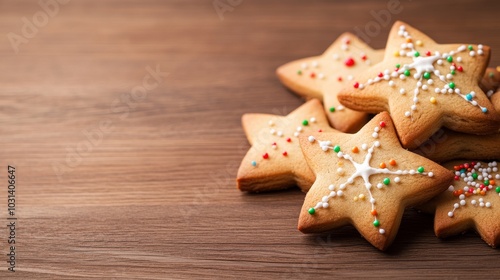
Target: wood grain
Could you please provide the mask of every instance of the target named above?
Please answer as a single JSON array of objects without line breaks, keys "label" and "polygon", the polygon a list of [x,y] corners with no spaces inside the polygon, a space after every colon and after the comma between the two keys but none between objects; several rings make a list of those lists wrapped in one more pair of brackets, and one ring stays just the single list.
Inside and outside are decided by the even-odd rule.
[{"label": "wood grain", "polygon": [[[236,190],[234,180],[239,163],[249,146],[240,125],[241,114],[248,112],[287,114],[303,102],[281,86],[273,72],[280,64],[299,58],[319,54],[342,32],[362,28],[374,19],[371,13],[386,9],[387,1],[245,1],[220,20],[211,1],[99,0],[74,0],[60,7],[59,12],[15,53],[7,37],[10,32],[20,34],[24,17],[30,19],[41,9],[37,1],[0,1],[0,33],[5,35],[0,42],[0,93],[2,100],[0,107],[0,178],[5,178],[7,164],[17,166],[18,194],[17,273],[6,272],[7,233],[3,225],[0,231],[1,279],[114,279],[272,278],[395,277],[490,278],[500,273],[498,265],[499,251],[490,248],[473,233],[445,240],[435,239],[432,228],[432,218],[409,210],[405,215],[399,235],[389,252],[381,253],[363,240],[352,227],[326,234],[305,236],[296,230],[297,218],[304,195],[296,190],[255,195],[243,194]],[[500,46],[498,9],[500,4],[493,1],[402,1],[403,12],[390,18],[408,21],[442,43],[482,43],[493,48],[492,67],[500,64],[496,51]],[[127,102],[134,87],[141,85],[149,66],[170,74],[141,101]],[[102,122],[110,123],[112,128],[91,146],[83,131],[95,131]],[[387,26],[368,42],[374,47],[383,48],[389,30]],[[0,188],[0,219],[6,220],[6,187]],[[71,156],[78,147],[86,148],[77,159]],[[53,169],[64,167],[63,175]]]}]

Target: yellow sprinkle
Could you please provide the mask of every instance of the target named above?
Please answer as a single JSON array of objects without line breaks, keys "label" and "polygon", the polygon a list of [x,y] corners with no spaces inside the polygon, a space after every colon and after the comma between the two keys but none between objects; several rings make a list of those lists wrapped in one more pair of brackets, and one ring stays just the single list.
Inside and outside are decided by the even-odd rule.
[{"label": "yellow sprinkle", "polygon": [[365,197],[364,194],[360,194],[358,197],[360,198],[358,199],[364,200]]},{"label": "yellow sprinkle", "polygon": [[417,40],[416,43],[417,46],[423,46],[423,42],[421,40]]},{"label": "yellow sprinkle", "polygon": [[436,98],[435,97],[431,97],[430,100],[430,101],[432,104],[436,104],[437,102]]},{"label": "yellow sprinkle", "polygon": [[395,51],[394,54],[395,57],[399,57],[400,56],[399,51]]},{"label": "yellow sprinkle", "polygon": [[496,69],[496,71],[500,72],[500,66],[497,66]]},{"label": "yellow sprinkle", "polygon": [[343,162],[341,161],[340,161],[336,164],[339,166],[343,166]]},{"label": "yellow sprinkle", "polygon": [[353,197],[354,202],[355,201],[358,201],[358,197],[354,196],[356,197]]}]

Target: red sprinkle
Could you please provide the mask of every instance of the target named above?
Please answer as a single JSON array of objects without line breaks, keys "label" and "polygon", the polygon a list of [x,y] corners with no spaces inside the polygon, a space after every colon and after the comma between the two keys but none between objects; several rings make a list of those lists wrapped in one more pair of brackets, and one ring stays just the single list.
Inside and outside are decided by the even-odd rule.
[{"label": "red sprinkle", "polygon": [[287,152],[285,150],[283,153],[283,156],[287,156]]},{"label": "red sprinkle", "polygon": [[367,58],[367,57],[364,53],[361,57],[362,60],[366,60]]},{"label": "red sprinkle", "polygon": [[381,71],[378,75],[378,77],[382,78],[384,76],[382,72]]},{"label": "red sprinkle", "polygon": [[454,179],[455,181],[459,181],[460,179],[461,178],[457,175],[455,175]]},{"label": "red sprinkle", "polygon": [[386,127],[386,123],[383,121],[382,120],[379,124],[381,128],[382,126],[382,128]]},{"label": "red sprinkle", "polygon": [[359,84],[357,81],[354,85],[354,88],[359,88]]},{"label": "red sprinkle", "polygon": [[291,138],[287,138],[286,140],[287,142],[291,142]]},{"label": "red sprinkle", "polygon": [[338,78],[338,81],[342,81],[342,77],[340,75]]},{"label": "red sprinkle", "polygon": [[322,129],[319,129],[318,132],[322,132]]},{"label": "red sprinkle", "polygon": [[427,56],[431,56],[431,52],[429,51],[427,51],[426,54]]},{"label": "red sprinkle", "polygon": [[269,157],[268,153],[265,153],[263,156],[264,159],[268,159]]},{"label": "red sprinkle", "polygon": [[351,39],[345,39],[344,43],[348,45],[349,45],[351,41],[349,40]]},{"label": "red sprinkle", "polygon": [[353,58],[350,57],[346,59],[344,63],[345,63],[345,65],[349,67],[354,66],[355,62]]},{"label": "red sprinkle", "polygon": [[458,66],[457,69],[459,72],[463,72],[463,67],[462,66]]},{"label": "red sprinkle", "polygon": [[316,76],[316,75],[313,71],[310,75],[311,78],[315,78]]}]

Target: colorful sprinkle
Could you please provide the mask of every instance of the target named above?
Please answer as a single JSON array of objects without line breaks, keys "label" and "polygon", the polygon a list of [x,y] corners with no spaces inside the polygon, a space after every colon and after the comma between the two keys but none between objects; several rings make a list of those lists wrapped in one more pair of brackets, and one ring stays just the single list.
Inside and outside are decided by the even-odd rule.
[{"label": "colorful sprinkle", "polygon": [[389,163],[391,166],[395,166],[397,164],[395,160],[394,159],[390,159]]},{"label": "colorful sprinkle", "polygon": [[298,70],[297,73],[298,75],[302,75],[302,70]]},{"label": "colorful sprinkle", "polygon": [[414,54],[415,57],[419,57],[420,55],[420,54],[417,50]]},{"label": "colorful sprinkle", "polygon": [[255,161],[251,161],[251,165],[255,167],[257,164],[257,162]]},{"label": "colorful sprinkle", "polygon": [[411,74],[409,70],[405,70],[404,73],[405,76],[410,76],[410,74]]},{"label": "colorful sprinkle", "polygon": [[417,168],[417,170],[419,173],[423,173],[424,172],[424,168],[425,167],[421,166]]},{"label": "colorful sprinkle", "polygon": [[452,61],[453,63],[453,57],[452,56],[448,56],[446,59],[447,61],[451,63]]},{"label": "colorful sprinkle", "polygon": [[346,66],[351,67],[355,65],[355,62],[353,58],[350,57],[346,59],[344,63],[345,63]]},{"label": "colorful sprinkle", "polygon": [[303,126],[307,126],[309,123],[309,121],[307,120],[303,120],[302,123]]},{"label": "colorful sprinkle", "polygon": [[430,101],[432,104],[436,104],[437,102],[436,98],[435,97],[431,97],[430,100]]},{"label": "colorful sprinkle", "polygon": [[334,111],[335,113],[335,107],[331,107],[330,106],[329,111],[333,113]]},{"label": "colorful sprinkle", "polygon": [[386,177],[386,179],[385,177],[383,181],[384,185],[389,185],[390,183],[390,179]]},{"label": "colorful sprinkle", "polygon": [[373,223],[373,224],[375,227],[379,227],[380,225],[380,224],[379,220],[375,220]]},{"label": "colorful sprinkle", "polygon": [[336,145],[337,146],[334,146],[333,150],[338,153],[338,151],[339,153],[341,149],[340,146]]},{"label": "colorful sprinkle", "polygon": [[431,74],[429,72],[425,72],[423,76],[424,78],[428,80],[429,79],[431,78]]},{"label": "colorful sprinkle", "polygon": [[448,84],[448,85],[450,89],[454,89],[455,87],[455,83],[451,82]]},{"label": "colorful sprinkle", "polygon": [[264,159],[268,159],[269,157],[268,153],[265,153],[263,156]]},{"label": "colorful sprinkle", "polygon": [[314,208],[310,208],[308,211],[308,212],[310,215],[314,215],[316,211],[315,210]]},{"label": "colorful sprinkle", "polygon": [[359,148],[356,146],[352,148],[352,152],[354,153],[358,153],[359,152]]}]

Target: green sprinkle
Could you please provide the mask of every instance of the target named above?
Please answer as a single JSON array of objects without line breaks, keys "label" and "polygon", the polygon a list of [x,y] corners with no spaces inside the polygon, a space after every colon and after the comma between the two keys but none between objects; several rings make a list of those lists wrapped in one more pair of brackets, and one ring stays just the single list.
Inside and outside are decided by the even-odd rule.
[{"label": "green sprinkle", "polygon": [[473,46],[471,45],[469,45],[468,48],[471,52],[473,50]]},{"label": "green sprinkle", "polygon": [[384,178],[383,182],[385,185],[389,185],[390,183],[390,179],[388,178]]},{"label": "green sprinkle", "polygon": [[417,168],[417,170],[419,173],[423,173],[424,172],[424,168],[425,167],[421,166]]},{"label": "green sprinkle", "polygon": [[303,120],[302,124],[305,126],[307,126],[309,124],[308,120]]},{"label": "green sprinkle", "polygon": [[429,72],[425,72],[423,76],[425,79],[430,79],[431,75]]},{"label": "green sprinkle", "polygon": [[379,220],[375,220],[373,223],[373,224],[375,227],[379,227],[380,225],[380,224]]},{"label": "green sprinkle", "polygon": [[330,106],[329,111],[333,113],[334,111],[335,113],[335,107],[331,107]]},{"label": "green sprinkle", "polygon": [[452,56],[449,56],[445,59],[447,59],[447,61],[451,63],[452,61],[453,63],[453,57]]},{"label": "green sprinkle", "polygon": [[490,185],[490,181],[486,179],[484,182],[485,187],[486,186],[489,186]]},{"label": "green sprinkle", "polygon": [[308,213],[312,215],[315,214],[315,209],[314,208],[310,208],[308,211]]},{"label": "green sprinkle", "polygon": [[298,75],[302,75],[302,70],[298,70],[297,73]]},{"label": "green sprinkle", "polygon": [[500,193],[500,186],[497,186],[495,190],[497,193]]},{"label": "green sprinkle", "polygon": [[472,176],[475,180],[476,179],[478,178],[478,174],[477,173],[473,173]]},{"label": "green sprinkle", "polygon": [[457,74],[456,73],[456,70],[451,70],[450,74],[451,73],[453,75]]},{"label": "green sprinkle", "polygon": [[420,55],[420,54],[417,50],[414,54],[415,57],[419,57]]},{"label": "green sprinkle", "polygon": [[338,153],[338,151],[339,153],[341,149],[340,146],[336,145],[335,145],[333,149],[334,149],[334,151]]},{"label": "green sprinkle", "polygon": [[450,89],[454,89],[455,87],[455,83],[451,82],[448,84]]},{"label": "green sprinkle", "polygon": [[398,68],[400,68],[400,64],[396,64],[396,68],[400,69]]},{"label": "green sprinkle", "polygon": [[410,71],[409,70],[405,70],[404,75],[406,76],[410,76]]},{"label": "green sprinkle", "polygon": [[493,78],[494,77],[494,73],[492,72],[490,72],[489,75],[490,78]]}]

